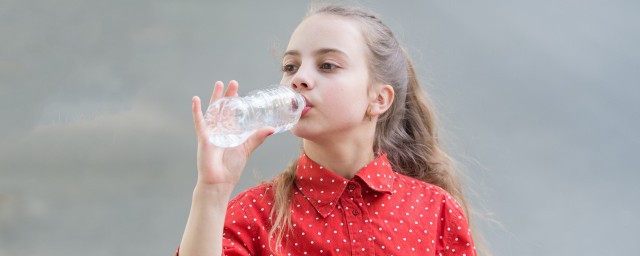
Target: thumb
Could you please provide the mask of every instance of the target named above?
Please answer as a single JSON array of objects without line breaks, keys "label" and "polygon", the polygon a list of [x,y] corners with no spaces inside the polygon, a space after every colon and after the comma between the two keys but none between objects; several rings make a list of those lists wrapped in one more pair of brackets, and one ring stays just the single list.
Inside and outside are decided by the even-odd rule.
[{"label": "thumb", "polygon": [[248,155],[249,155],[259,146],[264,142],[267,137],[271,135],[275,132],[275,128],[266,126],[268,127],[263,127],[258,130],[248,138],[246,142],[244,143],[244,147],[247,154]]}]

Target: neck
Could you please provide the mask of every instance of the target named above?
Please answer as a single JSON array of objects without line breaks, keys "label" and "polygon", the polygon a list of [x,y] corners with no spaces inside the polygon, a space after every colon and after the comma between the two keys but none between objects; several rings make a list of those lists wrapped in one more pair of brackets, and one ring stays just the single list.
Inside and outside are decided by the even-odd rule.
[{"label": "neck", "polygon": [[371,162],[376,158],[373,149],[373,135],[360,141],[348,140],[346,141],[341,139],[317,141],[305,140],[303,145],[305,154],[311,159],[322,166],[335,173],[345,178],[350,179],[365,165]]}]

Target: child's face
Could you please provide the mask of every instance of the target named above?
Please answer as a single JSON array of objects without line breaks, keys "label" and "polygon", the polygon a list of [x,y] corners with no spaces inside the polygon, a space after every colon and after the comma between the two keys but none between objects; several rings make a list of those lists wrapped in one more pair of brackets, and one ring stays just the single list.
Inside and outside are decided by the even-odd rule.
[{"label": "child's face", "polygon": [[310,109],[303,114],[299,122],[292,130],[295,135],[307,139],[330,139],[329,135],[336,139],[349,138],[363,134],[365,113],[370,101],[367,96],[367,91],[369,80],[369,74],[367,62],[367,47],[358,24],[351,20],[337,16],[320,14],[306,18],[296,29],[292,35],[283,60],[283,75],[281,83],[292,87],[304,95],[310,105]]}]

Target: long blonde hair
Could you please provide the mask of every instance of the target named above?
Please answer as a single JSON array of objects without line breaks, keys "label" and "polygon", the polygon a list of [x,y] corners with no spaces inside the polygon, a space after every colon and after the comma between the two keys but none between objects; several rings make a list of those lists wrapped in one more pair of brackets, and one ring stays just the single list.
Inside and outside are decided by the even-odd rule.
[{"label": "long blonde hair", "polygon": [[[318,8],[312,7],[306,17],[318,14],[325,14],[349,18],[359,23],[369,51],[370,72],[374,81],[391,85],[395,92],[395,98],[390,109],[380,116],[377,122],[373,150],[386,152],[394,171],[438,186],[449,192],[464,208],[466,215],[469,219],[469,208],[464,197],[461,184],[449,156],[440,148],[434,113],[425,93],[421,88],[412,63],[407,53],[401,46],[390,29],[375,14],[357,6],[326,5]],[[297,160],[293,160],[284,171],[272,180],[274,192],[274,206],[271,212],[273,222],[269,234],[275,245],[275,251],[278,252],[283,238],[292,228],[290,211],[293,198]]]}]

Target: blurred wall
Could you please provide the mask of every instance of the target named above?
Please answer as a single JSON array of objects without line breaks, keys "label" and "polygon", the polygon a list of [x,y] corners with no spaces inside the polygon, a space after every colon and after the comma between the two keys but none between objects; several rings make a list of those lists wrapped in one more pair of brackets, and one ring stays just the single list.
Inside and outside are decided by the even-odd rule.
[{"label": "blurred wall", "polygon": [[[188,214],[195,177],[195,143],[189,101],[194,94],[208,100],[214,80],[239,80],[242,93],[280,81],[280,56],[289,36],[306,11],[307,1],[227,1],[30,1],[0,0],[0,227],[0,255],[171,255],[179,243]],[[437,109],[446,146],[468,176],[467,188],[476,192],[471,197],[475,207],[490,218],[476,219],[495,255],[633,255],[638,237],[639,187],[640,118],[639,87],[640,3],[632,1],[488,1],[474,2],[446,1],[416,1],[390,2],[358,1],[379,13],[412,53],[418,72]],[[272,136],[251,158],[237,193],[275,175],[300,152],[298,141],[289,133]]]}]

